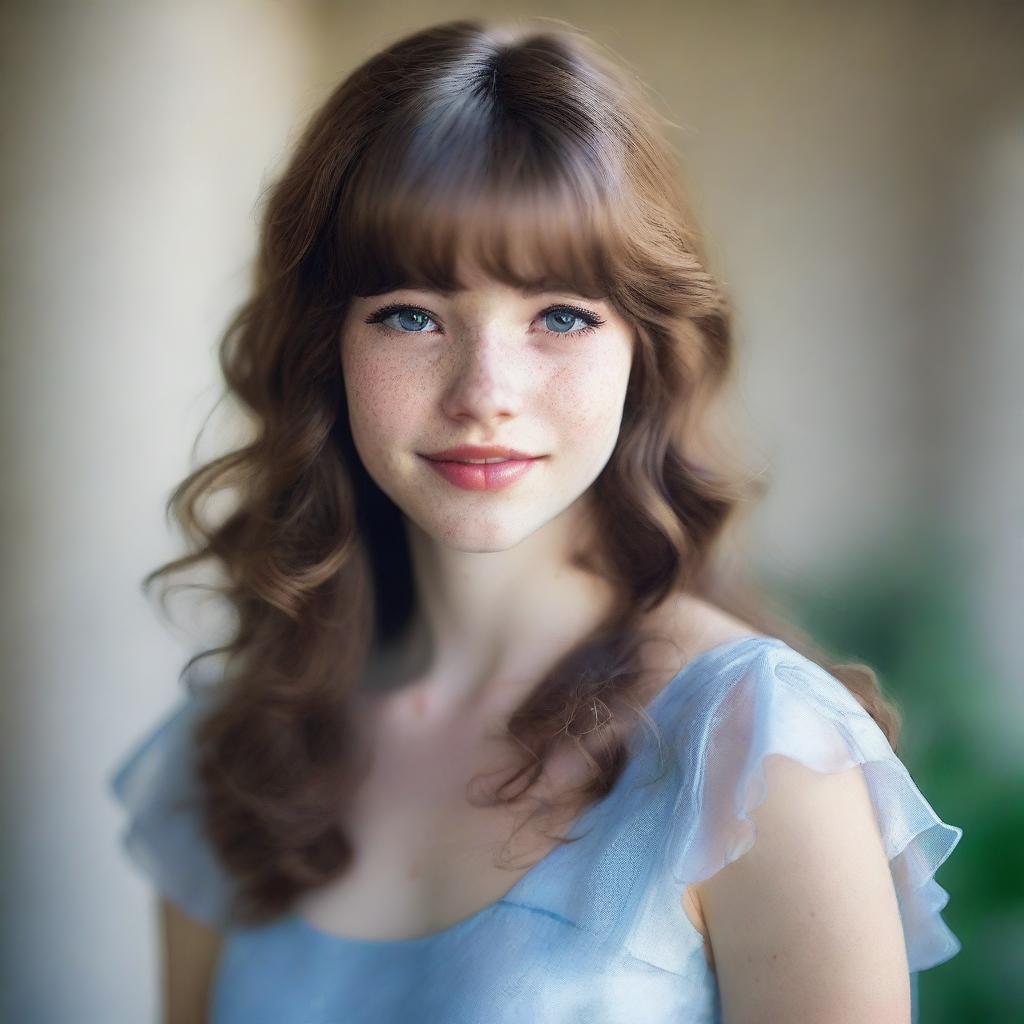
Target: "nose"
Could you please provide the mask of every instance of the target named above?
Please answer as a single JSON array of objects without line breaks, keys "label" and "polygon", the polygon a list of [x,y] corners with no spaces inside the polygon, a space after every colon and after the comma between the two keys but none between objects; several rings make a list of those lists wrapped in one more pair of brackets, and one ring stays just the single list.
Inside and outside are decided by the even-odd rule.
[{"label": "nose", "polygon": [[528,368],[516,358],[514,347],[503,342],[498,330],[480,333],[456,346],[455,364],[452,368],[450,380],[444,390],[442,405],[445,414],[455,420],[473,420],[484,423],[518,415],[522,408],[525,383],[529,380]]}]

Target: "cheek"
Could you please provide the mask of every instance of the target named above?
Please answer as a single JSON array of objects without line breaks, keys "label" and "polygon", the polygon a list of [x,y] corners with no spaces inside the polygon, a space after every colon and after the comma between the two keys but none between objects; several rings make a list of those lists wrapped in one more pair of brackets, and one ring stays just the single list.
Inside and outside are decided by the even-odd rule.
[{"label": "cheek", "polygon": [[565,425],[566,435],[575,438],[583,447],[604,449],[618,436],[628,376],[628,366],[622,367],[615,355],[600,354],[585,364],[563,368],[549,383],[548,409],[558,410],[559,421]]},{"label": "cheek", "polygon": [[345,394],[348,405],[348,422],[356,452],[364,465],[380,482],[379,474],[384,473],[395,458],[394,453],[406,449],[419,415],[418,408],[423,399],[423,390],[386,360],[355,356],[346,360],[344,366]]},{"label": "cheek", "polygon": [[344,361],[344,377],[346,394],[353,433],[360,447],[379,445],[381,441],[400,435],[404,426],[415,422],[415,409],[423,394],[422,387],[417,388],[415,379],[391,360],[357,355]]}]

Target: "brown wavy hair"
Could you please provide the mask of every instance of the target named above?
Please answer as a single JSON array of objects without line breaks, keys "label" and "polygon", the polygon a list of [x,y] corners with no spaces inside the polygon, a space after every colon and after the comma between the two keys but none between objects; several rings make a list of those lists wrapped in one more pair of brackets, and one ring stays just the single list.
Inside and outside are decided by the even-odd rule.
[{"label": "brown wavy hair", "polygon": [[[710,428],[712,409],[728,378],[734,355],[729,303],[709,263],[670,141],[639,77],[626,63],[565,22],[533,18],[499,23],[465,20],[436,25],[396,41],[355,69],[311,116],[286,168],[265,196],[251,292],[219,340],[226,395],[239,400],[254,429],[248,441],[192,471],[174,490],[166,506],[185,534],[190,551],[148,574],[144,584],[206,563],[221,577],[200,587],[225,600],[234,617],[230,640],[189,659],[224,657],[212,688],[219,699],[196,729],[203,823],[214,850],[238,885],[233,914],[239,921],[264,921],[288,910],[298,895],[345,872],[354,852],[341,813],[359,778],[357,685],[371,652],[385,649],[411,620],[415,599],[402,514],[369,477],[352,446],[339,351],[339,331],[349,299],[402,286],[454,288],[456,255],[465,252],[493,278],[517,287],[540,281],[609,300],[635,330],[634,354],[617,445],[592,487],[592,532],[580,541],[573,563],[611,583],[617,602],[607,618],[552,667],[507,721],[507,740],[518,755],[516,770],[482,799],[512,806],[528,796],[549,758],[567,744],[582,755],[590,776],[567,796],[573,813],[608,793],[628,761],[625,740],[609,728],[633,715],[644,718],[639,650],[652,637],[643,617],[673,595],[692,593],[784,640],[842,680],[896,746],[901,717],[866,664],[835,664],[754,585],[735,539],[754,500],[765,492],[761,474],[745,472]],[[231,503],[218,517],[208,506],[222,493]]]}]

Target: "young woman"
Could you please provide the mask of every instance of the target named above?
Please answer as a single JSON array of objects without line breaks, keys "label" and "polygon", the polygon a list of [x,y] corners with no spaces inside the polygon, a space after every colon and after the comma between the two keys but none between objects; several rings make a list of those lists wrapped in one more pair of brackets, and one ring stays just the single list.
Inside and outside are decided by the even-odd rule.
[{"label": "young woman", "polygon": [[[954,956],[960,945],[938,913],[948,897],[932,876],[962,835],[937,817],[894,752],[901,718],[866,665],[838,665],[783,620],[723,558],[740,509],[757,492],[749,479],[729,469],[707,423],[733,359],[728,303],[708,264],[668,141],[637,77],[576,29],[537,19],[509,24],[450,22],[400,40],[352,72],[314,116],[265,208],[253,291],[221,342],[226,385],[253,418],[253,440],[189,474],[170,501],[195,546],[146,581],[212,562],[236,624],[229,643],[190,659],[183,702],[120,764],[111,784],[131,815],[124,843],[161,892],[166,1020],[238,1024],[339,1022],[809,1022],[899,1024],[913,1017],[912,975]],[[223,490],[233,501],[218,519],[205,504]]]}]

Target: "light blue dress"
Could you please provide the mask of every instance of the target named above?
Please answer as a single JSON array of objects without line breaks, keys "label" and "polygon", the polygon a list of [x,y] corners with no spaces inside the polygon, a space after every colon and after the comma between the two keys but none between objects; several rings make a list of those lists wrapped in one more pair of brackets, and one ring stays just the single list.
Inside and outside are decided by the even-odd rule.
[{"label": "light blue dress", "polygon": [[160,892],[191,915],[226,932],[210,998],[212,1024],[373,1024],[416,1021],[420,1024],[692,1024],[721,1021],[719,992],[699,935],[680,904],[685,884],[704,880],[751,848],[756,838],[750,812],[765,799],[764,758],[779,753],[824,773],[862,765],[889,862],[904,930],[916,1022],[916,973],[952,958],[962,946],[939,915],[949,896],[932,876],[961,839],[961,828],[941,822],[869,714],[836,678],[777,638],[752,636],[720,644],[693,659],[660,691],[647,709],[663,737],[660,743],[643,723],[629,740],[633,756],[611,793],[585,810],[569,833],[580,841],[556,848],[519,878],[503,898],[441,932],[405,940],[368,940],[328,934],[294,912],[261,927],[227,928],[224,923],[231,882],[207,846],[188,801],[196,793],[189,768],[190,725],[208,697],[189,694],[118,766],[109,783],[129,814],[123,846]]}]

